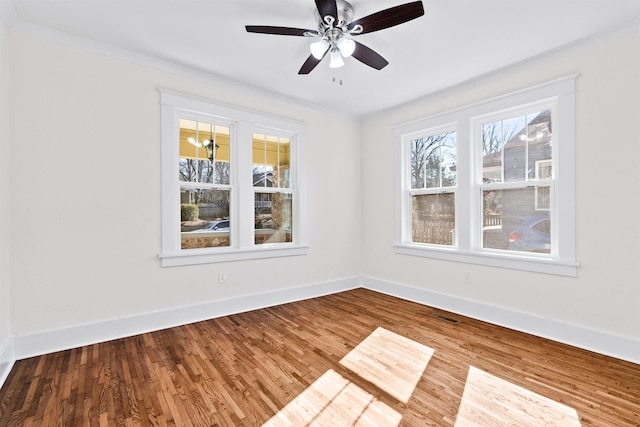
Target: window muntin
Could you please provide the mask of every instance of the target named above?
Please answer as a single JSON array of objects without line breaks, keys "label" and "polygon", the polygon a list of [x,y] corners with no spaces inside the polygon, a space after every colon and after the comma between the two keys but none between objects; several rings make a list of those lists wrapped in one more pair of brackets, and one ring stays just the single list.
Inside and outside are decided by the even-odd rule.
[{"label": "window muntin", "polygon": [[196,182],[214,184],[230,184],[230,126],[182,118],[180,122],[180,157],[179,180],[187,182]]},{"label": "window muntin", "polygon": [[290,164],[291,142],[289,137],[276,136],[255,132],[252,134],[253,182],[253,187],[266,187],[289,188],[291,183],[290,176],[291,169]]}]

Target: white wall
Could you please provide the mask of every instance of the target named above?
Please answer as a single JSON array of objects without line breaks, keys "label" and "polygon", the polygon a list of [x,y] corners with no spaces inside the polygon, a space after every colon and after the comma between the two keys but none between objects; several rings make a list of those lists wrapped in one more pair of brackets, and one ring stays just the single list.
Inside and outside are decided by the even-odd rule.
[{"label": "white wall", "polygon": [[[60,336],[46,331],[82,330],[89,335],[96,330],[82,325],[120,325],[149,313],[182,312],[182,308],[276,291],[276,295],[302,295],[299,289],[313,284],[355,282],[363,274],[372,281],[395,283],[451,297],[450,301],[471,301],[545,319],[635,340],[640,340],[639,240],[640,224],[637,220],[640,195],[634,187],[640,151],[634,126],[640,116],[640,58],[635,54],[640,43],[638,31],[564,50],[360,121],[305,106],[226,82],[154,68],[85,49],[49,42],[22,32],[7,32],[0,28],[0,124],[0,309],[0,346],[11,336],[56,339]],[[573,73],[581,73],[577,81],[577,232],[578,278],[570,278],[395,255],[393,251],[393,152],[391,126]],[[160,250],[160,119],[158,86],[309,123],[309,210],[311,217],[311,248],[308,256],[161,269],[157,256]],[[216,275],[226,270],[229,284],[217,285]],[[471,274],[472,284],[464,284],[464,271]],[[7,103],[7,75],[12,79]],[[11,283],[11,317],[7,302]]]},{"label": "white wall", "polygon": [[9,110],[9,57],[8,34],[4,25],[0,20],[0,384],[11,362],[12,357],[10,345],[11,330],[10,313],[10,258],[9,249],[10,245],[9,238],[9,208],[10,204],[9,193],[9,125],[10,121]]},{"label": "white wall", "polygon": [[[17,337],[193,305],[361,276],[360,129],[357,121],[224,82],[151,68],[111,56],[49,42],[23,33],[11,33],[11,101],[12,197],[11,209],[12,329]],[[158,256],[160,249],[160,111],[158,86],[309,123],[309,211],[311,215],[310,250],[307,256],[183,267],[161,268]],[[227,285],[217,285],[217,272],[227,272]]]},{"label": "white wall", "polygon": [[[640,193],[637,188],[640,147],[637,130],[640,111],[640,32],[636,30],[609,36],[609,38],[564,49],[459,86],[450,90],[368,118],[363,122],[363,136],[368,145],[363,152],[364,211],[364,275],[373,280],[399,284],[449,296],[460,301],[469,300],[490,306],[640,341],[640,223],[638,215],[640,208]],[[393,227],[394,217],[393,197],[394,193],[394,178],[392,126],[579,72],[576,97],[577,157],[577,256],[580,263],[577,279],[474,265],[461,264],[395,254],[393,248]],[[465,272],[470,272],[472,284],[464,284]]]}]

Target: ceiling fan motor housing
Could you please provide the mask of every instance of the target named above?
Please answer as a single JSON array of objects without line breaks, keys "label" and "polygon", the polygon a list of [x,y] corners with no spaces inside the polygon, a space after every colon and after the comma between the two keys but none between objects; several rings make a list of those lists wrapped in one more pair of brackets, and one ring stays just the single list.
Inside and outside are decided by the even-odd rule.
[{"label": "ceiling fan motor housing", "polygon": [[[338,21],[333,25],[341,27],[346,25],[352,21],[353,15],[354,10],[352,5],[348,2],[344,0],[336,0]],[[327,27],[323,17],[321,17],[317,9],[315,11],[316,18],[318,22],[319,30],[322,32],[323,29]]]}]

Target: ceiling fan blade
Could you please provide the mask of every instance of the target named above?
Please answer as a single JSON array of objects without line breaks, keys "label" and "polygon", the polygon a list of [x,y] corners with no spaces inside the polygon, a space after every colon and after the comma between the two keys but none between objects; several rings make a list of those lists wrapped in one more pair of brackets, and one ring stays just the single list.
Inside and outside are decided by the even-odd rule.
[{"label": "ceiling fan blade", "polygon": [[336,0],[316,0],[316,5],[321,18],[324,20],[324,17],[328,15],[333,17],[335,22],[337,22],[338,16],[337,5]]},{"label": "ceiling fan blade", "polygon": [[248,25],[245,27],[247,32],[253,33],[257,33],[279,35],[300,36],[304,36],[308,33],[316,34],[318,31],[305,29],[287,27],[271,26],[254,26]]},{"label": "ceiling fan blade", "polygon": [[380,55],[368,47],[356,41],[356,46],[352,56],[353,57],[363,63],[377,70],[381,69],[388,65],[388,61]]},{"label": "ceiling fan blade", "polygon": [[364,34],[380,30],[404,23],[424,15],[424,10],[422,1],[415,1],[383,10],[354,21],[347,26],[347,31],[352,29],[357,25],[363,26],[363,31],[356,34]]},{"label": "ceiling fan blade", "polygon": [[298,74],[308,74],[321,62],[324,57],[320,59],[315,58],[313,55],[310,55],[299,70]]}]

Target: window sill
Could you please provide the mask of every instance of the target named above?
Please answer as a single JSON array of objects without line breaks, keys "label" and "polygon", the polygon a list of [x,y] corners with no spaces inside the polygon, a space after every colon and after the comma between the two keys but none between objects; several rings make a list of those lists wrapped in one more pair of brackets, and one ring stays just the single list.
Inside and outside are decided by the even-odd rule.
[{"label": "window sill", "polygon": [[395,252],[399,254],[474,264],[520,270],[572,277],[576,277],[579,263],[575,261],[567,261],[545,258],[537,258],[533,256],[490,253],[468,252],[453,248],[447,248],[437,249],[418,245],[404,244],[395,244]]},{"label": "window sill", "polygon": [[245,249],[230,248],[218,249],[195,249],[177,252],[178,253],[164,253],[159,255],[162,267],[169,267],[213,263],[272,258],[307,255],[308,251],[308,246],[294,245],[278,246],[272,245],[260,245],[264,247]]}]

